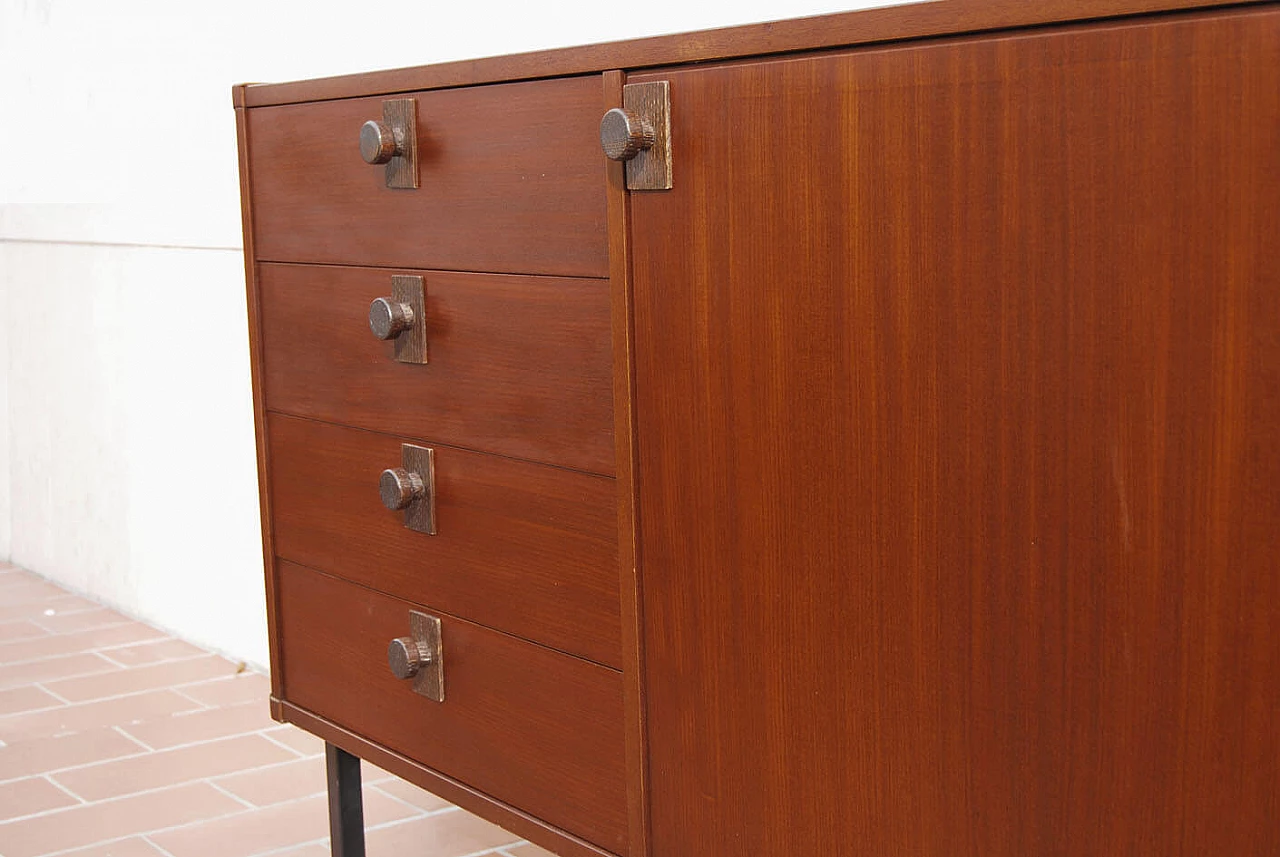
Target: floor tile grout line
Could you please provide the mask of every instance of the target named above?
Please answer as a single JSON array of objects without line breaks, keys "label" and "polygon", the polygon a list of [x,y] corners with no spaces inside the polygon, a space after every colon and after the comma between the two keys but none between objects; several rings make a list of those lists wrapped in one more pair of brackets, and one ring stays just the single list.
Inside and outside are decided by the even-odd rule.
[{"label": "floor tile grout line", "polygon": [[[108,844],[137,837],[147,840],[149,844],[155,844],[151,837],[163,833],[167,833],[197,827],[211,822],[244,816],[261,811],[261,808],[255,807],[217,815],[181,824],[127,835],[93,843],[85,843],[44,855],[40,857],[58,857],[93,845]],[[430,817],[456,811],[461,812],[460,808],[452,806],[444,810],[392,821],[367,827],[369,831],[379,830],[418,820],[424,817]],[[328,836],[288,845],[262,852],[255,853],[252,857],[262,857],[270,853],[327,842]],[[170,787],[163,787],[118,798],[113,798],[88,804],[84,806],[110,803],[120,800],[163,791]],[[271,805],[272,809],[315,799],[324,795],[322,791],[319,795],[311,795],[287,800]],[[0,824],[0,833],[6,825],[13,822],[43,816],[56,815],[58,810],[10,819]],[[62,811],[79,808],[77,807],[66,807]],[[166,855],[170,853],[157,845]],[[476,853],[463,857],[477,857]],[[477,852],[481,854],[489,852]]]},{"label": "floor tile grout line", "polygon": [[[26,709],[0,715],[0,725],[3,725],[7,718],[15,718],[33,714],[40,714],[76,706],[57,705],[33,709]],[[31,685],[23,685],[26,687]]]},{"label": "floor tile grout line", "polygon": [[[65,679],[78,679],[111,674],[123,671],[122,669],[102,669],[97,671],[78,673],[65,676],[59,676],[53,679],[45,679],[40,681],[49,682],[61,681]],[[12,690],[26,686],[32,686],[34,683],[29,680],[27,680],[7,686],[0,684],[0,691],[7,690]],[[0,665],[0,672],[2,672],[9,665]]]},{"label": "floor tile grout line", "polygon": [[[69,848],[52,852],[42,853],[37,857],[54,857],[71,854],[76,851],[91,847],[116,844],[138,836],[137,834],[128,834],[128,835],[102,840],[86,844],[81,844],[73,846]],[[0,857],[5,857],[1,853]]]},{"label": "floor tile grout line", "polygon": [[[0,667],[17,666],[91,654],[105,656],[120,649],[133,648],[165,642],[172,638],[146,638],[136,641],[98,646],[90,646],[15,660],[4,660],[5,650],[9,645],[22,645],[69,637],[73,634],[58,635],[50,634],[42,636],[11,640],[0,641]],[[144,666],[176,659],[170,658],[137,665]]]},{"label": "floor tile grout line", "polygon": [[[181,783],[171,784],[143,790],[131,794],[110,797],[76,806],[47,810],[16,817],[0,822],[0,834],[8,826],[17,822],[56,815],[89,807],[95,807],[155,794],[193,784],[199,780],[194,780]],[[190,827],[220,819],[237,817],[261,810],[257,808],[240,808],[232,812],[212,816],[183,824],[132,833],[128,836],[145,836]],[[272,805],[273,808],[291,805],[316,798],[315,794],[297,798],[291,798]],[[83,844],[75,848],[85,847]],[[64,850],[76,850],[72,848]]]},{"label": "floor tile grout line", "polygon": [[[305,755],[296,748],[290,746],[274,738],[265,729],[259,731],[258,734],[275,744],[297,754],[301,758],[313,758],[322,754],[318,752],[310,755]],[[283,726],[288,724],[279,724]]]},{"label": "floor tile grout line", "polygon": [[[58,597],[76,597],[93,604],[97,607],[114,612],[128,622],[134,622],[149,627],[162,633],[182,640],[203,649],[205,647],[197,644],[178,633],[176,629],[160,627],[153,624],[150,618],[131,612],[126,605],[104,602],[98,594],[85,590],[77,590],[64,581],[53,579],[30,569],[20,569],[35,579],[49,584],[59,592]],[[266,664],[253,664],[249,668],[252,673],[266,674]],[[233,660],[227,652],[209,651],[210,654],[217,654],[229,660]],[[5,239],[0,236],[0,244]],[[87,629],[75,629],[78,631]]]},{"label": "floor tile grout line", "polygon": [[[318,838],[276,847],[253,853],[248,857],[267,857],[294,849],[304,848],[319,844],[324,844],[328,842],[329,836]],[[429,818],[444,814],[445,811],[436,811],[400,819],[395,819],[375,825],[370,825],[365,828],[366,833],[389,829],[425,818]],[[449,807],[448,811],[462,811],[456,807]],[[317,797],[313,795],[309,797]]]},{"label": "floor tile grout line", "polygon": [[189,821],[185,824],[174,825],[170,828],[162,828],[141,833],[128,833],[120,837],[112,837],[108,839],[100,839],[96,842],[84,843],[67,848],[40,854],[40,857],[61,857],[61,854],[69,854],[99,845],[112,845],[132,839],[145,839],[148,845],[152,845],[161,853],[173,857],[173,853],[161,847],[151,840],[151,835],[158,833],[168,833],[173,830],[178,830],[209,821],[214,821],[236,815],[235,811],[228,814],[208,817],[197,821]]},{"label": "floor tile grout line", "polygon": [[[255,731],[194,741],[157,750],[143,750],[106,759],[54,769],[41,773],[48,774],[62,774],[118,762],[159,755],[173,751],[192,748],[240,738],[258,735]],[[276,767],[298,761],[300,759],[289,759],[284,761],[217,775],[218,776],[229,776],[235,773],[254,771]],[[32,778],[36,773],[23,776],[0,780],[0,785],[5,785],[22,780]],[[142,743],[126,733],[126,736],[138,743]],[[149,790],[144,790],[133,794],[141,794]],[[178,785],[183,783],[170,784]]]},{"label": "floor tile grout line", "polygon": [[425,809],[382,789],[376,784],[367,784],[362,787],[366,790],[371,789],[376,791],[384,797],[403,805],[415,811],[419,815],[416,817],[427,817],[431,815],[431,812]]},{"label": "floor tile grout line", "polygon": [[220,706],[210,706],[184,692],[177,686],[171,686],[166,688],[170,692],[174,693],[196,705],[202,709],[209,710]]},{"label": "floor tile grout line", "polygon": [[[275,726],[239,731],[180,743],[162,747],[151,748],[150,752],[159,753],[202,745],[228,739],[255,735],[265,738],[278,746],[297,753],[295,749],[274,740],[266,733],[270,731],[280,731],[290,724],[279,724]],[[224,706],[173,714],[168,717],[176,718],[215,711],[227,710],[239,706]],[[124,731],[127,737],[142,745],[147,746],[144,742],[127,732],[127,727],[112,727]],[[145,721],[143,725],[165,722],[162,717],[151,721]],[[306,756],[300,755],[300,758],[314,758],[317,754]]]},{"label": "floor tile grout line", "polygon": [[95,652],[111,651],[125,648],[131,648],[154,645],[165,642],[175,641],[184,643],[197,650],[202,654],[211,654],[179,638],[141,622],[135,623],[162,636],[147,638],[129,642],[112,643],[95,647],[89,650]]},{"label": "floor tile grout line", "polygon": [[112,725],[110,728],[128,740],[140,746],[147,752],[156,753],[157,749],[151,746],[144,741],[128,732],[122,727],[118,725]]},{"label": "floor tile grout line", "polygon": [[121,669],[130,669],[127,665],[121,663],[113,659],[108,655],[101,652],[92,652],[92,653]]},{"label": "floor tile grout line", "polygon": [[191,655],[169,658],[165,658],[138,664],[127,664],[117,661],[110,657],[109,652],[113,650],[105,651],[92,651],[91,653],[97,655],[117,664],[124,670],[136,670],[148,667],[170,665],[187,661],[197,660],[202,656],[198,655]]},{"label": "floor tile grout line", "polygon": [[475,852],[465,855],[461,855],[461,857],[484,857],[484,855],[490,855],[496,853],[498,853],[499,849],[509,847],[515,847],[512,845],[506,845],[493,848],[482,850],[484,851]]},{"label": "floor tile grout line", "polygon": [[[390,829],[426,818],[430,818],[452,811],[462,811],[457,807],[451,807],[447,810],[432,812],[386,822],[380,824],[367,826],[365,832],[367,833]],[[328,842],[328,836],[318,838],[271,848],[261,851],[251,853],[248,857],[268,857],[295,849],[305,848],[315,845],[322,845]],[[466,857],[479,857],[483,855],[493,853],[493,848],[465,856]]]},{"label": "floor tile grout line", "polygon": [[301,761],[306,761],[309,759],[300,758],[298,759],[288,759],[283,761],[270,763],[223,774],[216,775],[218,779],[235,776],[245,773],[254,773],[268,770],[272,770],[286,766],[295,764]]},{"label": "floor tile grout line", "polygon": [[[210,682],[226,681],[237,678],[241,675],[250,675],[254,673],[232,673],[232,674],[199,679],[191,681],[163,685],[111,696],[99,697],[78,701],[87,702],[117,698],[151,690],[168,688],[175,689]],[[154,666],[166,666],[187,661],[208,660],[219,660],[233,666],[230,662],[218,655],[210,653],[209,654],[164,664],[153,664],[141,665],[129,671],[136,672]],[[49,680],[49,683],[56,684],[63,681],[63,679]],[[79,680],[68,677],[66,681]],[[94,675],[103,675],[106,673],[99,673]]]},{"label": "floor tile grout line", "polygon": [[[5,828],[14,824],[40,818],[50,817],[86,808],[100,806],[160,793],[185,784],[177,784],[177,786],[169,785],[143,790],[135,793],[113,797],[95,801],[89,801],[83,804],[40,811],[21,816],[17,816],[0,822],[0,833],[4,832]],[[227,817],[245,812],[245,810],[239,809],[234,812],[212,817]],[[84,847],[83,843],[74,848]],[[129,835],[141,835],[136,833]],[[63,850],[75,850],[73,848]]]},{"label": "floor tile grout line", "polygon": [[46,772],[41,777],[53,786],[76,800],[79,804],[83,805],[89,803],[85,799],[53,778],[50,774]]},{"label": "floor tile grout line", "polygon": [[[258,673],[246,672],[189,682],[177,685],[167,685],[137,690],[115,695],[67,702],[65,706],[49,706],[42,708],[19,711],[0,715],[0,725],[8,718],[43,712],[60,708],[84,706],[167,690],[176,694],[191,702],[199,708],[204,710],[231,706],[210,705],[182,692],[182,688],[190,689],[195,686],[238,680],[243,676],[259,675]],[[210,657],[221,657],[211,653]],[[99,673],[93,675],[104,675],[109,673]],[[55,693],[49,691],[51,695],[58,697]],[[40,686],[36,684],[23,686]]]},{"label": "floor tile grout line", "polygon": [[[201,660],[219,660],[232,667],[236,665],[229,660],[213,653],[202,652],[195,655],[134,665],[124,667],[135,672],[158,666],[170,666],[176,663]],[[219,676],[214,678],[194,680],[180,683],[186,685],[208,681],[215,681],[238,675],[234,673],[230,676]],[[108,653],[96,650],[88,653],[101,656]]]},{"label": "floor tile grout line", "polygon": [[[61,635],[52,634],[40,628],[43,633],[29,636],[4,640],[0,645],[6,645],[10,643],[24,643],[56,637]],[[21,621],[31,624],[30,620],[14,620]],[[0,623],[1,624],[9,624],[7,623]]]},{"label": "floor tile grout line", "polygon": [[[109,656],[124,649],[136,649],[151,646],[155,646],[168,642],[186,642],[174,637],[164,637],[141,640],[134,642],[115,644],[94,648],[88,651],[104,656]],[[166,658],[135,665],[121,664],[127,668],[135,668],[165,663],[169,663],[180,660],[191,660],[211,653],[199,650],[197,654]]]},{"label": "floor tile grout line", "polygon": [[[93,655],[102,659],[116,668],[79,673],[42,680],[43,683],[55,683],[137,670],[153,666],[165,666],[192,660],[199,660],[198,656],[193,657],[177,658],[151,662],[132,666],[121,664],[95,651],[91,651],[29,661],[6,664],[0,663],[0,672],[10,667],[44,663],[63,658],[72,658],[84,655]],[[30,680],[7,687],[0,686],[0,690],[9,690],[33,684]],[[101,697],[105,699],[117,697]],[[94,700],[83,700],[86,702]]]},{"label": "floor tile grout line", "polygon": [[248,857],[268,857],[295,849],[306,848],[315,845],[323,845],[327,844],[329,840],[328,836],[308,840],[298,843],[292,843],[287,845],[275,847],[259,852],[254,852]]},{"label": "floor tile grout line", "polygon": [[[21,590],[27,587],[20,585],[13,585],[0,587],[0,596],[10,596],[5,598],[5,604],[16,607],[25,607],[71,597],[81,598],[74,593],[66,590],[60,590],[59,594],[46,593],[38,594],[20,594]],[[105,606],[86,598],[80,599],[95,605],[78,612],[87,612],[91,610],[111,609]]]},{"label": "floor tile grout line", "polygon": [[[147,646],[172,641],[187,642],[141,623],[135,623],[163,636],[153,637],[143,637],[136,640],[98,645],[90,645],[85,648],[12,662],[0,662],[4,665],[14,665],[80,654],[100,654],[120,649]],[[121,627],[121,625],[112,625],[105,628],[94,628],[57,634],[49,634],[28,638],[0,641],[0,655],[4,655],[4,649],[11,644],[29,643],[35,640],[44,640],[48,638],[65,638]],[[201,654],[212,654],[206,653],[201,650]]]},{"label": "floor tile grout line", "polygon": [[51,628],[42,620],[44,617],[28,620],[33,624],[47,631],[49,635],[58,636],[64,636],[68,634],[106,629],[126,624],[135,621],[115,612],[117,620],[75,629],[70,631]]},{"label": "floor tile grout line", "polygon": [[46,693],[62,702],[64,706],[57,706],[60,707],[66,707],[72,705],[72,703],[64,697],[50,689],[40,682],[33,682],[26,686],[34,687]]},{"label": "floor tile grout line", "polygon": [[[101,605],[91,602],[86,602],[90,605],[74,609],[70,609],[63,611],[57,611],[51,616],[42,612],[39,616],[33,616],[27,617],[19,616],[7,619],[0,619],[0,626],[22,622],[35,622],[36,620],[67,616],[76,616],[105,609]],[[22,602],[6,602],[7,606],[16,607],[25,607],[41,603],[40,599]],[[55,601],[61,598],[76,598],[84,601],[79,596],[68,593],[66,595],[48,599],[48,601]],[[79,633],[79,631],[70,631],[62,633]]]},{"label": "floor tile grout line", "polygon": [[162,857],[174,857],[173,854],[152,840],[149,835],[144,834],[138,837],[154,848],[164,856]]},{"label": "floor tile grout line", "polygon": [[[221,786],[210,777],[205,777],[202,781],[220,793],[243,805],[247,808],[255,811],[264,808],[258,806],[247,800],[242,798]],[[218,776],[229,776],[241,773],[245,773],[245,771],[238,771],[233,774],[223,775]]]},{"label": "floor tile grout line", "polygon": [[[0,619],[0,629],[7,625],[13,625],[23,622],[30,624],[35,624],[42,619],[51,619],[55,617],[80,617],[87,613],[93,613],[97,610],[101,610],[100,606],[95,605],[90,608],[85,608],[81,610],[68,610],[63,613],[55,613],[53,617],[48,617],[43,613],[35,617],[15,617],[11,619]],[[96,628],[79,628],[74,631],[51,632],[46,630],[43,624],[35,626],[45,632],[42,636],[49,637],[60,637],[66,634],[77,634],[83,631],[96,631]],[[5,605],[20,608],[29,604],[36,604],[36,600]],[[34,637],[28,637],[28,640],[39,640],[41,633]],[[8,640],[4,642],[14,642]]]},{"label": "floor tile grout line", "polygon": [[417,815],[394,819],[376,824],[366,825],[366,832],[379,831],[396,827],[427,818],[434,818],[460,809],[456,807],[451,807],[445,810],[430,812],[422,812],[420,807]]}]

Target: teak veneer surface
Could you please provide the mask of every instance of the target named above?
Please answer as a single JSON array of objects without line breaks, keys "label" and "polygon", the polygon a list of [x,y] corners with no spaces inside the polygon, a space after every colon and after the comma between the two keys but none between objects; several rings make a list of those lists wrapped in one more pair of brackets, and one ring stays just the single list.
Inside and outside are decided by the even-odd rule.
[{"label": "teak veneer surface", "polygon": [[424,277],[429,364],[396,363],[392,343],[373,338],[366,319],[372,299],[390,295],[390,270],[331,266],[261,264],[258,273],[264,348],[265,403],[272,410],[401,435],[428,436],[439,442],[608,475],[614,473],[612,367],[609,284],[601,280],[400,270]]},{"label": "teak veneer surface", "polygon": [[279,556],[472,621],[613,667],[621,663],[615,486],[611,479],[435,445],[436,536],[405,528],[402,513],[387,510],[380,501],[377,482],[383,468],[400,466],[402,438],[270,413],[267,419],[275,548]]},{"label": "teak veneer surface", "polygon": [[[1280,573],[1280,278],[1271,244],[1280,215],[1280,5],[1226,0],[949,0],[737,28],[236,90],[273,668],[274,712],[567,855],[609,851],[641,857],[864,853],[897,857],[1280,855]],[[668,193],[628,193],[597,147],[596,124],[627,82],[671,82],[675,185]],[[436,327],[429,366],[391,366],[361,317],[392,272],[424,273]],[[358,155],[355,132],[389,94],[418,98],[422,188],[390,191]],[[398,462],[401,441],[437,446],[441,536],[415,534],[377,503],[377,473]],[[444,618],[448,701],[436,708],[386,671],[386,641],[405,633],[411,605]]]},{"label": "teak veneer surface", "polygon": [[257,260],[589,277],[608,277],[605,195],[600,177],[598,131],[603,82],[596,76],[415,93],[420,187],[411,190],[385,188],[384,167],[367,165],[359,155],[358,134],[364,121],[382,118],[382,99],[370,98],[263,108],[248,111],[248,155],[254,166],[249,178],[253,202],[254,247]]},{"label": "teak veneer surface", "polygon": [[1264,9],[664,71],[630,78],[670,80],[676,184],[669,193],[632,194],[636,418],[652,855],[832,854],[991,857],[1141,855],[1266,855],[1280,854],[1280,573],[1280,331],[1275,229],[1280,217],[1280,11]]},{"label": "teak veneer surface", "polygon": [[284,561],[278,564],[285,700],[510,804],[623,856],[626,852],[626,823],[620,674],[448,616],[442,618],[445,701],[441,704],[413,692],[411,681],[397,680],[386,668],[387,643],[409,632],[409,610],[419,607]]},{"label": "teak veneer surface", "polygon": [[619,69],[637,70],[651,67],[976,33],[1144,14],[1250,4],[1261,0],[965,0],[940,0],[670,35],[412,67],[282,83],[252,84],[235,89],[236,104],[252,107],[572,75]]}]

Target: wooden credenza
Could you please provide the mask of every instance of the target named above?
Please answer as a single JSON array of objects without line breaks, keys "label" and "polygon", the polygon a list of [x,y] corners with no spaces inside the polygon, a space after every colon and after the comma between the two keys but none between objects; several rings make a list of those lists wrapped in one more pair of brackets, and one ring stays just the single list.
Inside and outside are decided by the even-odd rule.
[{"label": "wooden credenza", "polygon": [[[236,89],[275,714],[561,854],[684,857],[771,855],[1280,855],[1280,3],[1091,1],[1076,3],[945,2],[472,62]],[[601,153],[601,117],[624,104],[658,139],[625,166]],[[665,82],[670,124],[634,106],[629,88]],[[669,145],[670,188],[629,189],[656,162]]]}]

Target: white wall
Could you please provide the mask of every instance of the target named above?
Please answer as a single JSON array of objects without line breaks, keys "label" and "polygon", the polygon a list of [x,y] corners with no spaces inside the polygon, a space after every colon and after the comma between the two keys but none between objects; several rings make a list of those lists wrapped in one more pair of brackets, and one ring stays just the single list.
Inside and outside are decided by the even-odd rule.
[{"label": "white wall", "polygon": [[0,0],[0,358],[0,555],[191,639],[261,666],[267,657],[242,267],[234,122],[229,89],[235,82],[287,80],[587,43],[888,4],[829,0],[737,0],[733,3],[650,0],[637,10],[582,0],[536,3],[502,0],[394,5],[301,0],[188,4],[166,0]]}]

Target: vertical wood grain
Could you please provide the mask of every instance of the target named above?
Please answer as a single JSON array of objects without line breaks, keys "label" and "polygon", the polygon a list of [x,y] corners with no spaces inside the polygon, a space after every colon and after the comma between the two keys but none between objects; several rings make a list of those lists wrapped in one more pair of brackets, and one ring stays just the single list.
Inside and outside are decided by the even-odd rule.
[{"label": "vertical wood grain", "polygon": [[[648,855],[647,776],[647,754],[643,697],[643,674],[644,666],[641,620],[641,582],[638,574],[634,424],[631,406],[634,394],[632,345],[633,340],[628,211],[625,164],[601,157],[605,173],[612,309],[614,432],[619,535],[618,544],[621,603],[629,842],[630,855]],[[601,114],[622,104],[625,75],[618,70],[603,73],[603,100]]]},{"label": "vertical wood grain", "polygon": [[1280,12],[1270,8],[639,74],[628,80],[671,80],[676,188],[631,197],[638,497],[653,857],[761,854],[978,855],[1275,855],[1280,853],[1280,652],[1280,452],[1280,274],[1273,260],[1280,186]]},{"label": "vertical wood grain", "polygon": [[248,335],[257,457],[259,500],[265,581],[272,696],[271,716],[280,721],[283,716],[275,701],[284,698],[283,675],[277,617],[278,596],[268,475],[269,469],[269,451],[266,436],[266,415],[263,391],[263,366],[261,328],[261,314],[255,257],[248,130],[244,95],[245,85],[238,85],[232,89],[236,117],[247,309],[248,313]]}]

